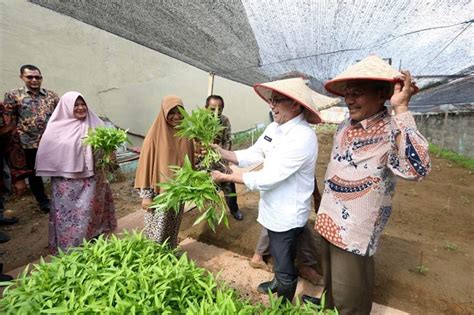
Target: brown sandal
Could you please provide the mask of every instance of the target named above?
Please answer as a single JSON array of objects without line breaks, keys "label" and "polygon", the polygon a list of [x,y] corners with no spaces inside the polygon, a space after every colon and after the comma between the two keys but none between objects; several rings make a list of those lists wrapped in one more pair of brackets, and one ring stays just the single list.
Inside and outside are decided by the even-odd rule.
[{"label": "brown sandal", "polygon": [[249,264],[250,266],[255,269],[262,269],[267,271],[271,271],[270,268],[271,270],[270,266],[263,261],[257,262],[255,262],[251,260],[250,259]]}]

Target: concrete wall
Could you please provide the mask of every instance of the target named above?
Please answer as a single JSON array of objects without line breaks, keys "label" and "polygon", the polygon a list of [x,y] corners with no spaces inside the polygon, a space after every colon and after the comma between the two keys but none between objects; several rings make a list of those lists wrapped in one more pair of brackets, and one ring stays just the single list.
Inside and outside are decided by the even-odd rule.
[{"label": "concrete wall", "polygon": [[[44,77],[43,87],[56,91],[60,95],[68,91],[75,90],[81,92],[85,97],[86,101],[96,112],[107,116],[118,125],[140,134],[145,134],[159,110],[162,97],[168,94],[175,94],[182,97],[188,109],[203,105],[208,92],[208,73],[165,55],[52,11],[22,0],[0,0],[0,68],[1,74],[0,93],[21,86],[23,82],[18,78],[20,65],[33,64],[40,68]],[[214,93],[222,95],[226,101],[225,114],[230,117],[234,131],[243,130],[254,127],[256,123],[263,122],[268,123],[268,107],[254,92],[251,87],[222,78],[215,77]]]},{"label": "concrete wall", "polygon": [[443,113],[432,115],[421,115],[415,116],[418,128],[428,140],[428,141],[446,149],[454,151],[469,157],[474,158],[474,112],[468,112],[464,113],[448,113],[445,123],[445,114]]}]

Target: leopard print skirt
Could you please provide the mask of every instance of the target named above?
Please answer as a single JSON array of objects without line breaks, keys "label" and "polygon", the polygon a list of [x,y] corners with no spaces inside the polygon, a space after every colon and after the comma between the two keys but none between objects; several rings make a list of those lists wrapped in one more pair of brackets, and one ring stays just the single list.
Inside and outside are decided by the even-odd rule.
[{"label": "leopard print skirt", "polygon": [[169,247],[173,249],[177,247],[178,243],[178,235],[183,213],[184,206],[182,206],[177,214],[174,210],[164,211],[147,211],[144,216],[144,231],[146,236],[150,239],[158,243],[162,244],[166,241]]}]

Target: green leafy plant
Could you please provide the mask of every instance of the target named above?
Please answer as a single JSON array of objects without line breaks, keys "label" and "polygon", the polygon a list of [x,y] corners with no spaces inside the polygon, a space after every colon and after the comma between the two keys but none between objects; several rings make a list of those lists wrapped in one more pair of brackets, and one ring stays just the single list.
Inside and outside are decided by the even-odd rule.
[{"label": "green leafy plant", "polygon": [[420,261],[418,265],[418,266],[415,267],[415,271],[420,274],[422,275],[426,275],[429,270],[424,264],[423,266],[423,252],[421,252],[420,257]]},{"label": "green leafy plant", "polygon": [[198,171],[194,170],[188,156],[186,156],[182,167],[171,166],[174,177],[167,182],[158,184],[165,191],[155,197],[151,207],[159,211],[168,211],[173,210],[178,212],[181,206],[186,202],[194,203],[199,210],[205,209],[203,214],[195,221],[194,225],[198,224],[204,220],[206,220],[213,231],[215,231],[215,223],[220,224],[222,221],[228,228],[228,220],[226,214],[225,200],[217,191],[217,187],[208,172],[202,170]]},{"label": "green leafy plant", "polygon": [[299,305],[283,304],[281,299],[271,298],[269,307],[259,304],[253,305],[247,300],[242,299],[235,291],[223,283],[218,282],[213,275],[204,269],[196,267],[195,263],[187,258],[185,254],[179,257],[164,244],[160,245],[135,232],[131,234],[126,234],[121,239],[115,236],[107,239],[101,236],[95,241],[86,242],[80,247],[72,249],[66,253],[61,252],[48,263],[41,261],[29,275],[26,269],[19,278],[11,282],[1,283],[8,285],[0,302],[0,313],[7,314],[204,314],[336,314],[336,311],[318,309],[313,304]]},{"label": "green leafy plant", "polygon": [[422,265],[417,265],[415,269],[417,273],[421,274],[422,275],[426,275],[429,270],[426,266]]},{"label": "green leafy plant", "polygon": [[211,165],[220,161],[221,157],[219,153],[214,150],[211,146],[219,134],[225,127],[222,126],[219,118],[216,112],[210,111],[204,108],[200,108],[193,110],[191,114],[188,114],[183,108],[179,108],[180,113],[183,115],[183,119],[177,127],[178,131],[176,135],[198,141],[203,147],[205,153],[199,165],[204,169],[210,169]]},{"label": "green leafy plant", "polygon": [[471,200],[468,195],[463,194],[461,197],[461,202],[464,204],[470,204],[471,202]]},{"label": "green leafy plant", "polygon": [[282,300],[282,298],[277,298],[270,294],[270,307],[266,308],[262,307],[259,312],[254,314],[269,314],[275,315],[280,314],[311,315],[339,315],[338,311],[336,310],[325,309],[325,293],[323,293],[322,297],[321,295],[320,305],[315,305],[310,303],[306,304],[301,304],[300,300],[296,299],[294,304],[287,303]]},{"label": "green leafy plant", "polygon": [[83,140],[84,144],[91,146],[94,153],[100,156],[98,163],[98,166],[102,168],[107,170],[112,163],[111,156],[114,151],[121,145],[124,143],[130,143],[127,136],[127,131],[119,129],[104,127],[99,127],[92,129],[90,129],[87,135]]},{"label": "green leafy plant", "polygon": [[456,244],[451,242],[447,242],[445,248],[446,250],[451,251],[456,251],[458,247],[457,246]]}]

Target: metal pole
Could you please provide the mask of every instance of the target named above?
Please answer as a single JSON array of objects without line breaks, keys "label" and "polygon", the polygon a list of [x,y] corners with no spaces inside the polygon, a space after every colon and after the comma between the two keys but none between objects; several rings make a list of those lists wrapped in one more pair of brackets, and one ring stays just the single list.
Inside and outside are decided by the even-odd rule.
[{"label": "metal pole", "polygon": [[210,72],[209,71],[208,86],[208,96],[209,96],[213,94],[214,78],[214,73]]}]

